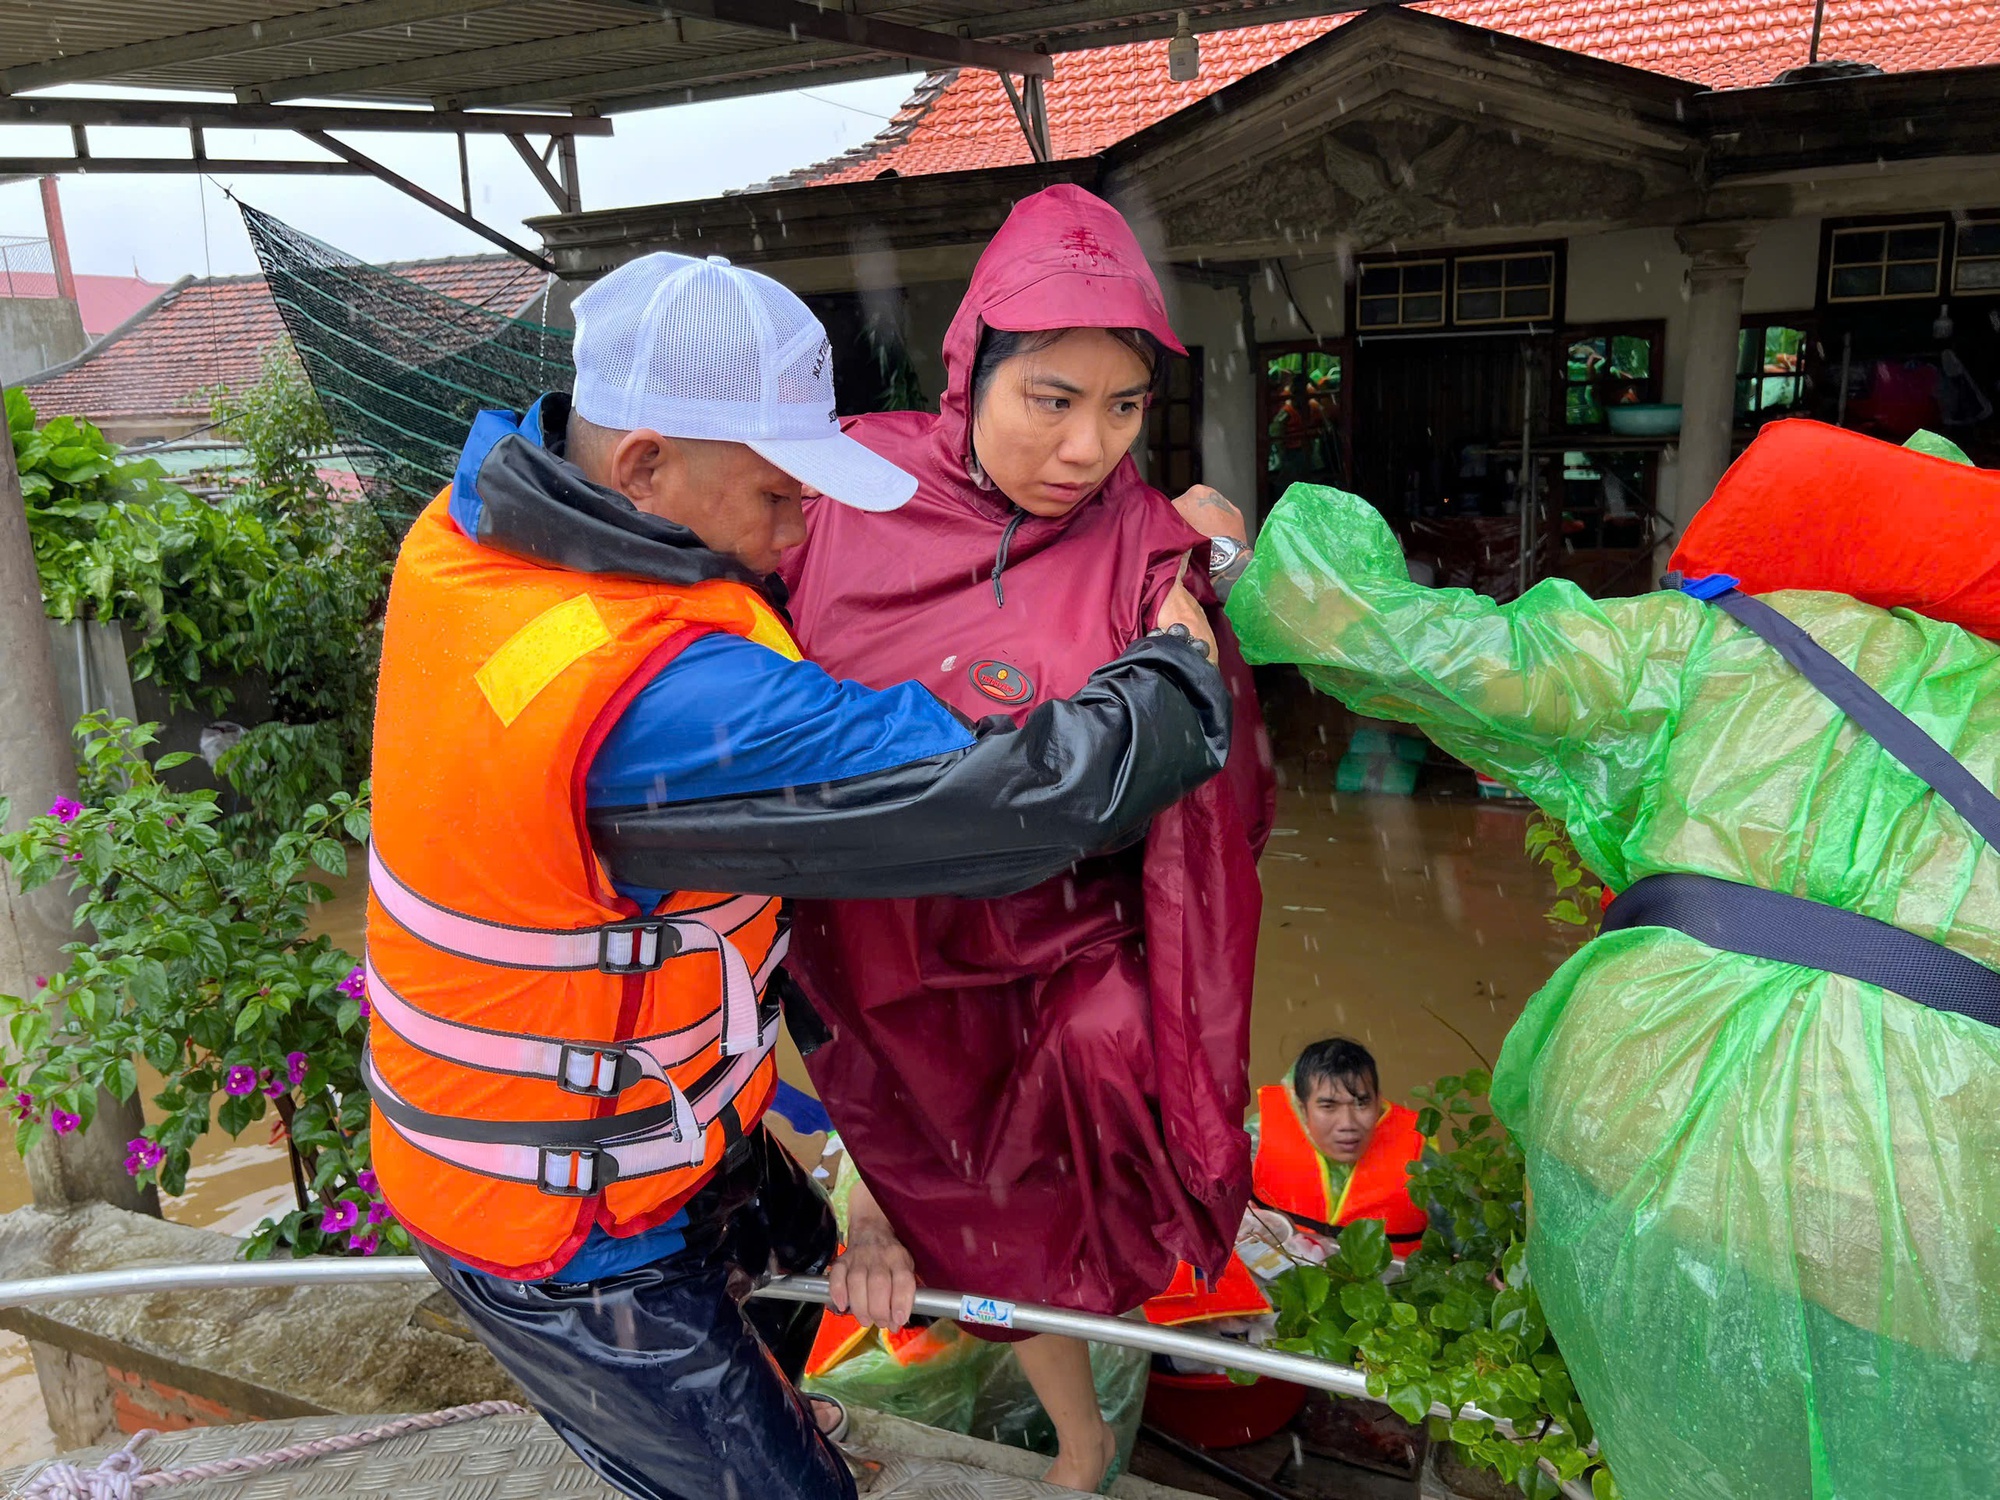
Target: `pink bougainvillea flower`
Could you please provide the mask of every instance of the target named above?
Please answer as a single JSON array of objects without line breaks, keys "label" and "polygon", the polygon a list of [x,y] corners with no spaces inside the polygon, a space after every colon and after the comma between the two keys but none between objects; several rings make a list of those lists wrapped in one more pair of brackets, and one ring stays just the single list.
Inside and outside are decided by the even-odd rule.
[{"label": "pink bougainvillea flower", "polygon": [[372,1014],[372,1008],[368,999],[364,996],[358,1000],[359,1014],[362,1019],[369,1019]]},{"label": "pink bougainvillea flower", "polygon": [[83,813],[84,807],[79,801],[59,795],[48,810],[48,815],[53,817],[65,825],[72,823]]},{"label": "pink bougainvillea flower", "polygon": [[378,1201],[370,1206],[366,1215],[366,1223],[371,1226],[377,1226],[388,1221],[392,1218],[392,1212],[385,1202]]},{"label": "pink bougainvillea flower", "polygon": [[357,1205],[350,1200],[342,1199],[324,1209],[320,1226],[321,1232],[329,1234],[349,1231],[355,1227],[360,1217]]},{"label": "pink bougainvillea flower", "polygon": [[57,1135],[64,1135],[73,1132],[81,1123],[80,1116],[57,1107],[52,1107],[49,1116],[50,1127]]},{"label": "pink bougainvillea flower", "polygon": [[357,1184],[361,1191],[372,1196],[379,1192],[378,1178],[372,1168],[363,1168],[357,1175]]},{"label": "pink bougainvillea flower", "polygon": [[225,1078],[224,1087],[225,1092],[234,1097],[248,1096],[258,1088],[258,1077],[255,1069],[246,1065],[238,1065],[230,1068]]},{"label": "pink bougainvillea flower", "polygon": [[164,1149],[144,1136],[140,1136],[128,1141],[128,1155],[125,1161],[125,1169],[130,1176],[138,1176],[141,1172],[158,1168],[165,1156]]},{"label": "pink bougainvillea flower", "polygon": [[47,976],[35,976],[35,985],[37,989],[44,989],[48,988],[49,982]]},{"label": "pink bougainvillea flower", "polygon": [[268,1098],[275,1099],[284,1096],[288,1091],[290,1085],[285,1077],[272,1073],[267,1078],[263,1085],[263,1091]]},{"label": "pink bougainvillea flower", "polygon": [[309,1056],[301,1051],[293,1051],[286,1055],[287,1074],[290,1084],[297,1085],[303,1081],[309,1066]]},{"label": "pink bougainvillea flower", "polygon": [[14,1097],[14,1105],[17,1116],[21,1121],[30,1123],[39,1119],[39,1109],[33,1096],[26,1092],[17,1092]]},{"label": "pink bougainvillea flower", "polygon": [[364,999],[366,991],[366,981],[364,968],[356,964],[336,987],[339,993],[351,999]]},{"label": "pink bougainvillea flower", "polygon": [[355,1235],[350,1238],[349,1247],[364,1256],[373,1256],[379,1249],[379,1235],[378,1234]]}]

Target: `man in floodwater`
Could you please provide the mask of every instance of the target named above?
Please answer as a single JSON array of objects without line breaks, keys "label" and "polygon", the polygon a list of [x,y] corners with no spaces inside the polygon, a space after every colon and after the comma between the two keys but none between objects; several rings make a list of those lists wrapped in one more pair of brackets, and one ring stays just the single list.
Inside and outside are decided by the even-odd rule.
[{"label": "man in floodwater", "polygon": [[1990,1495],[2000,1459],[2000,1152],[1993,1149],[2000,1104],[2000,854],[2000,648],[1972,632],[2000,636],[2000,477],[1807,422],[1767,426],[1690,528],[1675,564],[1703,577],[1686,591],[1595,602],[1568,582],[1546,581],[1512,604],[1411,584],[1390,527],[1366,501],[1333,490],[1296,486],[1269,518],[1228,610],[1252,661],[1288,661],[1361,714],[1417,724],[1450,753],[1522,790],[1565,824],[1588,865],[1622,894],[1594,939],[1533,998],[1505,1044],[1493,1086],[1494,1110],[1525,1147],[1533,1199],[1528,1259],[1541,1300],[1622,1490],[1636,1500],[1824,1500],[1853,1495],[1951,1500]]},{"label": "man in floodwater", "polygon": [[1380,1220],[1397,1255],[1409,1255],[1422,1239],[1427,1218],[1408,1196],[1408,1166],[1422,1156],[1426,1144],[1413,1109],[1383,1099],[1376,1060],[1359,1042],[1339,1036],[1310,1044],[1298,1057],[1287,1083],[1263,1086],[1252,1121],[1254,1202],[1260,1209],[1275,1210],[1309,1233],[1328,1235],[1361,1218]]},{"label": "man in floodwater", "polygon": [[1146,1315],[1153,1323],[1174,1325],[1253,1316],[1267,1309],[1267,1300],[1245,1271],[1265,1283],[1303,1261],[1319,1262],[1329,1254],[1342,1228],[1361,1219],[1381,1221],[1394,1254],[1407,1257],[1420,1245],[1428,1220],[1409,1194],[1408,1171],[1428,1147],[1413,1109],[1383,1099],[1376,1059],[1360,1042],[1337,1036],[1307,1045],[1284,1081],[1263,1086],[1246,1122],[1253,1150],[1253,1194],[1237,1237],[1235,1261],[1220,1279],[1211,1281],[1183,1263],[1170,1289],[1146,1303]]},{"label": "man in floodwater", "polygon": [[765,1130],[789,922],[778,898],[997,895],[1042,882],[1103,847],[1124,843],[1225,762],[1231,707],[1204,615],[1178,586],[1164,598],[1157,629],[1022,722],[968,723],[912,682],[866,690],[799,659],[768,574],[802,537],[801,485],[862,511],[893,510],[915,482],[838,431],[825,332],[778,282],[723,262],[656,253],[620,267],[577,300],[576,393],[477,418],[455,476],[406,536],[390,593],[377,717],[368,935],[373,1154],[383,1191],[434,1273],[557,1431],[607,1483],[646,1500],[854,1500],[848,1468],[792,1386],[818,1316],[738,1300],[771,1271],[818,1272],[835,1254],[835,1225],[824,1196]]}]

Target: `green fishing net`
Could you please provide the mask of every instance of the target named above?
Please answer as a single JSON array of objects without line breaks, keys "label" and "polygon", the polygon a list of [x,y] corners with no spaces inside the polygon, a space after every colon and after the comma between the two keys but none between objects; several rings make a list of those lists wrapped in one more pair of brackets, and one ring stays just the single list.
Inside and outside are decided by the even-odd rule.
[{"label": "green fishing net", "polygon": [[[1632,1500],[1962,1500],[2000,1493],[2000,1032],[1837,975],[1713,950],[1680,933],[1651,927],[1598,937],[1530,1000],[1498,1060],[1492,1103],[1527,1153],[1532,1201],[1528,1263],[1618,1483]],[[1519,789],[1565,823],[1588,864],[1618,890],[1651,873],[1690,871],[1810,897],[1902,926],[2000,968],[2000,860],[1939,799],[1753,635],[1713,608],[1674,592],[1599,602],[1556,580],[1503,607],[1470,592],[1413,586],[1390,528],[1366,501],[1332,490],[1296,485],[1266,522],[1228,611],[1252,663],[1288,662],[1361,715],[1415,725],[1458,759]],[[1992,786],[2000,783],[2000,649],[1955,627],[1824,593],[1767,596]]]},{"label": "green fishing net", "polygon": [[354,461],[370,501],[392,536],[399,536],[451,477],[471,422],[480,409],[525,410],[541,393],[572,386],[571,332],[453,299],[387,269],[370,266],[245,204],[238,206],[282,320],[344,452]]}]

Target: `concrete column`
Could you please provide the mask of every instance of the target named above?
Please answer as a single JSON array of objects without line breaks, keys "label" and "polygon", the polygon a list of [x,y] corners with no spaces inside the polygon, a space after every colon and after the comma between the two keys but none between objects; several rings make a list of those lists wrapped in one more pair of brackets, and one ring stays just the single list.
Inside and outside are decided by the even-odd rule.
[{"label": "concrete column", "polygon": [[[7,668],[0,672],[0,793],[11,800],[5,828],[12,831],[77,787],[69,726],[63,722],[48,646],[48,633],[11,440],[0,442],[0,660]],[[158,1215],[157,1193],[138,1190],[123,1169],[124,1144],[144,1123],[138,1099],[122,1104],[103,1094],[91,1129],[65,1138],[47,1138],[28,1158],[28,1176],[37,1206],[55,1209],[95,1200]],[[0,993],[33,995],[36,980],[65,966],[60,946],[76,937],[73,904],[62,881],[25,894],[0,863]]]},{"label": "concrete column", "polygon": [[1733,434],[1736,367],[1748,254],[1760,226],[1740,223],[1685,225],[1676,230],[1677,241],[1690,258],[1686,355],[1682,396],[1683,414],[1677,466],[1675,522],[1684,527],[1712,492],[1730,460]]}]

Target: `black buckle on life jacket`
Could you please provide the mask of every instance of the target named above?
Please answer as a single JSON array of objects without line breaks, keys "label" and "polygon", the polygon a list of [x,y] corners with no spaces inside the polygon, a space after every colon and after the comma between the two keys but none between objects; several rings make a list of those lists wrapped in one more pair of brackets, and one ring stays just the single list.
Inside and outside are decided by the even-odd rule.
[{"label": "black buckle on life jacket", "polygon": [[617,1177],[616,1162],[609,1152],[601,1148],[544,1148],[538,1152],[538,1187],[543,1194],[562,1197],[591,1197],[600,1194]]},{"label": "black buckle on life jacket", "polygon": [[556,1083],[562,1091],[594,1098],[614,1098],[637,1082],[642,1075],[638,1061],[624,1047],[612,1044],[565,1043],[560,1048]]},{"label": "black buckle on life jacket", "polygon": [[600,928],[600,951],[597,967],[606,974],[620,975],[652,972],[668,959],[678,955],[680,949],[679,932],[665,920],[653,918],[613,924]]}]

